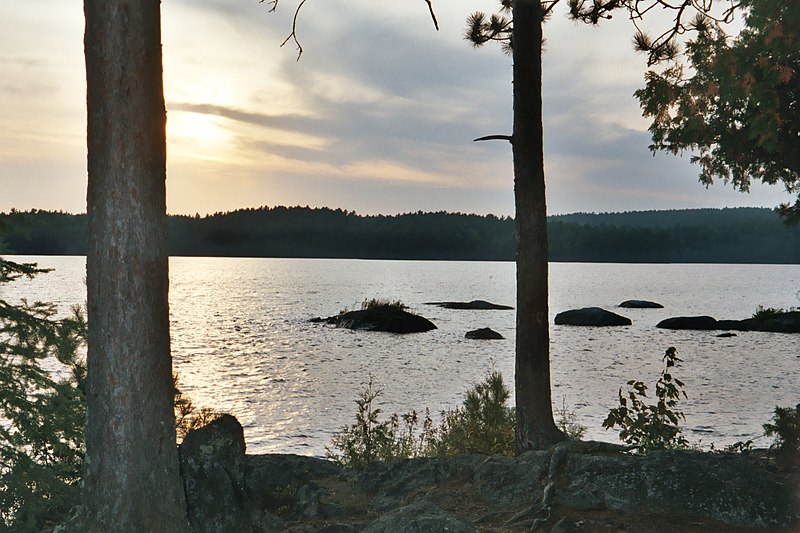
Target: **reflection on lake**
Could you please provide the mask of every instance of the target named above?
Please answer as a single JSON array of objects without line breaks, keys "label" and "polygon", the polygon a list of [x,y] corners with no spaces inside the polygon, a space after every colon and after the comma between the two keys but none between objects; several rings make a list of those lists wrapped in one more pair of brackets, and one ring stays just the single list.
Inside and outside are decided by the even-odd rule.
[{"label": "reflection on lake", "polygon": [[[515,305],[515,275],[513,263],[217,258],[175,258],[171,258],[171,318],[173,357],[185,391],[197,405],[233,412],[244,425],[249,452],[287,452],[322,455],[333,431],[354,419],[356,397],[371,374],[385,392],[381,399],[384,412],[430,409],[434,413],[461,403],[465,390],[495,367],[513,384],[515,311],[442,309],[423,302],[483,299],[501,304]],[[786,308],[800,306],[800,265],[711,265],[573,264],[553,263],[550,270],[551,314],[577,307],[600,306],[631,318],[633,326],[608,328],[551,327],[553,402],[560,407],[563,400],[588,429],[587,438],[615,441],[617,436],[600,428],[606,412],[615,405],[617,390],[629,379],[642,379],[652,387],[661,369],[661,357],[668,346],[675,346],[684,361],[674,374],[686,383],[686,436],[691,441],[720,446],[761,436],[761,425],[770,418],[775,405],[794,406],[800,398],[800,335],[740,331],[732,338],[718,338],[714,332],[658,330],[653,326],[668,316],[708,314],[717,318],[741,319],[750,316],[759,305]],[[314,316],[328,316],[373,297],[400,299],[413,311],[432,320],[440,328],[427,333],[403,335],[343,330],[308,322]],[[57,269],[32,281],[22,280],[4,288],[3,298],[54,301],[65,314],[70,304],[85,301],[84,257],[15,257]],[[506,341],[464,340],[465,331],[488,326],[506,336]],[[626,299],[649,299],[663,304],[665,309],[613,309]],[[768,445],[764,437],[755,444]]]}]

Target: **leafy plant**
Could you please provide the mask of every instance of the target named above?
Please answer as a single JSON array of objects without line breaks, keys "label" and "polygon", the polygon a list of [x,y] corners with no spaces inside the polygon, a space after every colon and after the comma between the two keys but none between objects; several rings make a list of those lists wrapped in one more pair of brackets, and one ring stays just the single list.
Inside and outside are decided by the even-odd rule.
[{"label": "leafy plant", "polygon": [[766,436],[774,437],[773,447],[777,448],[780,454],[786,456],[796,456],[800,455],[800,403],[795,408],[787,407],[775,407],[773,418],[771,423],[764,424],[763,428]]},{"label": "leafy plant", "polygon": [[[344,426],[333,436],[331,444],[334,449],[326,446],[326,456],[341,465],[354,470],[364,470],[372,461],[412,457],[420,454],[419,442],[415,435],[416,426],[419,420],[417,413],[413,411],[401,416],[393,414],[386,420],[381,420],[382,410],[374,405],[378,397],[383,393],[382,389],[374,387],[372,374],[367,385],[355,402],[357,406],[356,422],[349,426]],[[426,413],[425,426],[429,427],[431,423]]]},{"label": "leafy plant", "polygon": [[556,409],[554,413],[556,416],[556,424],[558,428],[572,440],[581,440],[585,435],[587,428],[577,422],[577,416],[574,411],[567,408],[566,403],[566,399],[562,396],[562,403],[561,407]]},{"label": "leafy plant", "polygon": [[[86,337],[86,323],[80,309],[76,306],[69,318],[55,319],[56,308],[52,305],[39,302],[29,304],[26,300],[15,306],[0,298],[0,529],[6,527],[13,531],[39,531],[57,524],[78,500],[78,486],[84,454],[85,405],[84,396],[85,366],[78,352]],[[19,264],[0,258],[0,285],[22,277],[31,277],[47,271],[30,264]],[[44,369],[44,360],[53,371]]]},{"label": "leafy plant", "polygon": [[481,454],[492,455],[513,455],[515,450],[515,410],[505,405],[510,397],[510,392],[499,372],[492,371],[483,382],[477,384],[467,393],[462,406],[442,413],[442,419],[438,427],[430,427],[424,435],[424,448],[427,455]]},{"label": "leafy plant", "polygon": [[455,409],[442,412],[439,425],[435,426],[427,408],[423,419],[414,411],[401,415],[393,414],[387,419],[382,419],[382,410],[373,405],[383,391],[374,387],[372,376],[356,402],[357,406],[356,420],[354,424],[342,427],[332,438],[330,447],[326,447],[327,457],[346,467],[357,470],[363,470],[373,461],[425,456],[434,456],[464,454],[514,454],[514,409],[505,406],[510,394],[499,372],[491,372],[484,382],[477,384],[467,392],[463,405]]},{"label": "leafy plant", "polygon": [[621,387],[618,394],[619,407],[611,409],[603,424],[603,428],[608,429],[618,427],[620,440],[642,451],[655,448],[686,448],[689,442],[683,437],[679,421],[686,418],[684,413],[676,410],[680,397],[687,398],[682,381],[672,376],[671,371],[681,359],[677,355],[675,348],[670,346],[663,357],[664,366],[655,388],[656,404],[644,403],[647,396],[647,386],[641,381],[631,380],[627,382],[627,392],[623,392]]}]

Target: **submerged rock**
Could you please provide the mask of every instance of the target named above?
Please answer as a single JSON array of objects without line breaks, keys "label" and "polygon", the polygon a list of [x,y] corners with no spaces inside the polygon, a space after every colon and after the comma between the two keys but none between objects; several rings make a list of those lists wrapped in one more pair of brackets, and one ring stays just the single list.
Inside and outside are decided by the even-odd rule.
[{"label": "submerged rock", "polygon": [[429,302],[425,305],[432,305],[448,309],[471,310],[512,310],[513,307],[505,305],[496,304],[482,300],[474,300],[469,302]]},{"label": "submerged rock", "polygon": [[618,307],[627,308],[640,308],[644,309],[651,308],[663,308],[663,305],[656,302],[649,301],[645,300],[627,300],[621,303],[620,303]]},{"label": "submerged rock", "polygon": [[478,329],[469,331],[465,334],[465,338],[469,339],[484,340],[499,340],[504,338],[501,334],[489,328],[482,328]]},{"label": "submerged rock", "polygon": [[562,312],[556,315],[555,320],[555,325],[594,326],[624,326],[632,324],[631,320],[625,317],[598,307],[586,307],[588,308],[575,309]]}]

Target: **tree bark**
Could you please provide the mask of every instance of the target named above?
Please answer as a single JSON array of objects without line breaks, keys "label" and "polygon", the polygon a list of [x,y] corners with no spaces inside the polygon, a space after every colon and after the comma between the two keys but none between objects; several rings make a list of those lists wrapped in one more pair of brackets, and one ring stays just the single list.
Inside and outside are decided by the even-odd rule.
[{"label": "tree bark", "polygon": [[84,0],[88,127],[88,180],[87,211],[89,238],[87,259],[88,351],[86,464],[84,468],[83,531],[148,532],[189,532],[189,527],[176,447],[168,313],[168,265],[166,227],[166,150],[159,0]]},{"label": "tree bark", "polygon": [[518,453],[533,449],[542,449],[564,439],[565,435],[555,427],[552,413],[549,353],[548,272],[545,181],[543,147],[542,104],[542,16],[540,0],[515,0],[513,4],[513,95],[514,123],[512,135],[517,241],[517,299],[515,384],[517,424],[516,429],[516,449]]}]

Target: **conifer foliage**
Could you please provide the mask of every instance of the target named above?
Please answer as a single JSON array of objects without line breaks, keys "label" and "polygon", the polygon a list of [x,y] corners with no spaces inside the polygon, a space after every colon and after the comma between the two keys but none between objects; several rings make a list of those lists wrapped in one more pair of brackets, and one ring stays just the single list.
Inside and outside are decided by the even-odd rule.
[{"label": "conifer foliage", "polygon": [[[672,62],[660,72],[651,71],[646,74],[646,86],[635,93],[645,116],[651,118],[652,151],[664,150],[676,154],[686,151],[693,153],[691,160],[701,166],[700,182],[708,186],[717,178],[742,191],[748,191],[754,179],[769,184],[782,183],[788,192],[795,193],[800,189],[800,3],[765,0],[742,0],[739,6],[745,13],[743,30],[733,38],[726,33],[721,25],[708,17],[698,15],[690,26],[697,33],[686,45],[685,62]],[[800,195],[794,205],[783,204],[778,209],[786,222],[800,222]]]},{"label": "conifer foliage", "polygon": [[[83,389],[85,369],[80,352],[86,336],[86,323],[79,308],[73,308],[72,316],[57,319],[54,305],[37,302],[10,303],[0,298],[0,530],[23,531],[40,531],[58,524],[76,502],[84,450],[85,406]],[[32,264],[22,264],[0,259],[0,287],[16,279],[46,272]]]}]

